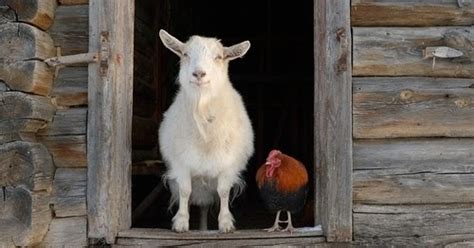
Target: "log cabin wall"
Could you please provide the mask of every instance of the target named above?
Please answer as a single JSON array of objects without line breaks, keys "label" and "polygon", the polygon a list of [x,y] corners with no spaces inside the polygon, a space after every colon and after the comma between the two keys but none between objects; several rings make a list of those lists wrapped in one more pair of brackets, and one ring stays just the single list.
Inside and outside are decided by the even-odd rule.
[{"label": "log cabin wall", "polygon": [[43,61],[58,54],[66,55],[87,52],[88,44],[88,6],[85,0],[0,0],[0,7],[0,99],[0,188],[0,247],[30,246],[49,247],[63,247],[66,243],[72,247],[87,246],[86,172],[87,64],[62,68],[56,71]]},{"label": "log cabin wall", "polygon": [[[474,245],[474,52],[474,1],[440,0],[409,1],[387,0],[352,0],[353,51],[353,132],[354,138],[353,211],[354,238],[357,243],[387,246],[391,244],[402,245],[444,246],[449,244]],[[434,62],[432,54],[422,54],[426,47],[441,47],[456,49],[463,55],[455,58],[437,58]]]}]

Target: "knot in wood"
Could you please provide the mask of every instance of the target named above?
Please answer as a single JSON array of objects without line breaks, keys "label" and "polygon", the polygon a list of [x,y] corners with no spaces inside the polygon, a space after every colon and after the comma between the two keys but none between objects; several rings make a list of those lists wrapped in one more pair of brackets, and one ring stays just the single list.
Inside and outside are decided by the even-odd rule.
[{"label": "knot in wood", "polygon": [[344,27],[341,27],[337,29],[336,34],[336,38],[339,42],[340,41],[346,38],[345,29]]},{"label": "knot in wood", "polygon": [[406,101],[412,98],[413,96],[413,91],[411,90],[404,90],[400,92],[400,98],[402,101]]},{"label": "knot in wood", "polygon": [[459,99],[454,102],[455,103],[457,107],[462,108],[467,107],[469,105],[470,101],[467,99],[461,98],[463,99]]}]

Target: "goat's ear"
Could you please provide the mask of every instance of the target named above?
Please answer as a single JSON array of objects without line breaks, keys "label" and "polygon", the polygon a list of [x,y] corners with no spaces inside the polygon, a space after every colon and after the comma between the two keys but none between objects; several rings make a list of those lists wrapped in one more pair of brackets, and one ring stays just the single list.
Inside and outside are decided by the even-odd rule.
[{"label": "goat's ear", "polygon": [[164,45],[170,50],[179,56],[182,56],[183,52],[184,44],[176,38],[171,35],[167,32],[165,30],[161,29],[159,32],[159,36]]},{"label": "goat's ear", "polygon": [[250,43],[249,41],[245,41],[229,47],[225,47],[224,50],[224,55],[225,59],[231,60],[242,57],[243,56],[246,54],[250,47]]}]

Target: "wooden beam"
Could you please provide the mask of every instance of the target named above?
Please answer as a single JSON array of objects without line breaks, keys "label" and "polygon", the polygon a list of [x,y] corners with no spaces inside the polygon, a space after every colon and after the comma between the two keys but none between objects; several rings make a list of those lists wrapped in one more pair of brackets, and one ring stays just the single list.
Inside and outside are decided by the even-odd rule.
[{"label": "wooden beam", "polygon": [[87,137],[88,179],[88,196],[87,194],[89,225],[88,238],[104,238],[109,243],[114,243],[116,234],[120,231],[131,227],[131,149],[132,108],[133,78],[133,58],[134,0],[117,1],[113,0],[91,0],[89,13],[91,29],[89,44],[89,52],[97,52],[101,50],[101,44],[109,49],[109,57],[106,66],[99,64],[89,64],[89,100]]},{"label": "wooden beam", "polygon": [[7,23],[0,26],[0,59],[0,79],[4,81],[11,89],[42,95],[48,95],[52,87],[54,71],[47,67],[42,61],[47,58],[55,55],[55,51],[51,37],[46,33],[32,26],[22,23]]},{"label": "wooden beam", "polygon": [[33,246],[41,241],[48,229],[52,216],[49,206],[50,200],[50,190],[52,185],[54,168],[50,155],[46,149],[42,144],[19,141],[0,145],[0,189],[0,199],[2,202],[0,209],[2,216],[0,220],[0,244],[6,244],[11,242],[17,246]]},{"label": "wooden beam", "polygon": [[315,2],[314,8],[315,18],[314,43],[315,65],[315,128],[315,150],[316,172],[316,221],[321,223],[325,235],[328,241],[352,241],[352,235],[352,109],[351,105],[352,93],[351,48],[350,4],[348,0],[342,1],[322,0]]},{"label": "wooden beam", "polygon": [[27,133],[34,134],[47,123],[51,121],[55,111],[55,107],[51,102],[49,98],[45,97],[30,95],[19,92],[10,92],[0,92],[0,116],[2,116],[2,120],[0,123],[0,144],[6,142],[21,139],[22,134]]},{"label": "wooden beam", "polygon": [[426,205],[398,206],[354,205],[354,234],[355,240],[373,239],[387,237],[435,237],[439,235],[464,235],[472,237],[474,222],[474,204],[447,205]]},{"label": "wooden beam", "polygon": [[474,148],[474,139],[399,139],[395,140],[359,140],[354,143],[354,151],[353,197],[354,203],[371,204],[441,204],[470,203],[474,202]]},{"label": "wooden beam", "polygon": [[87,108],[71,108],[69,109],[60,109],[56,111],[53,121],[48,125],[44,128],[38,131],[38,135],[45,136],[50,136],[73,135],[86,135]]},{"label": "wooden beam", "polygon": [[432,78],[404,77],[402,78],[354,78],[353,91],[353,117],[354,125],[353,130],[355,138],[383,138],[406,137],[429,137],[433,136],[440,137],[474,137],[474,89],[474,82],[470,79]]},{"label": "wooden beam", "polygon": [[54,82],[54,86],[51,95],[53,98],[53,102],[59,106],[64,106],[68,107],[77,106],[84,106],[88,104],[87,100],[88,72],[87,67],[64,67],[59,70],[57,77]]},{"label": "wooden beam", "polygon": [[42,142],[48,149],[52,156],[55,166],[59,168],[66,168],[87,167],[86,142],[86,135],[63,135],[61,136],[39,136],[38,141]]},{"label": "wooden beam", "polygon": [[[58,6],[54,23],[48,32],[54,40],[54,46],[60,47],[61,55],[70,55],[88,52],[89,32],[89,5],[79,5],[75,6]],[[79,64],[75,66],[88,66],[83,64]]]},{"label": "wooden beam", "polygon": [[87,226],[87,217],[73,217],[71,218],[54,218],[50,225],[49,230],[43,241],[38,247],[62,247],[66,245],[72,247],[88,247]]},{"label": "wooden beam", "polygon": [[[441,77],[470,78],[474,78],[474,29],[470,27],[435,27],[413,28],[372,28],[353,28],[353,74],[356,76],[418,76]],[[446,46],[457,50],[465,54],[460,58],[438,58],[434,63],[432,59],[426,59],[423,53],[425,48],[435,46]]]},{"label": "wooden beam", "polygon": [[85,5],[89,3],[89,0],[59,0],[59,4],[64,5]]},{"label": "wooden beam", "polygon": [[87,215],[86,202],[87,171],[85,168],[57,168],[55,176],[53,186],[52,200],[55,216],[59,218],[77,216],[83,216]]},{"label": "wooden beam", "polygon": [[0,6],[8,6],[14,13],[14,19],[8,21],[15,22],[19,21],[28,23],[33,25],[43,30],[45,30],[49,28],[53,22],[56,6],[57,5],[56,0],[4,0],[0,2]]},{"label": "wooden beam", "polygon": [[449,1],[443,0],[417,1],[402,2],[395,0],[357,0],[352,2],[351,21],[353,26],[379,26],[383,27],[394,26],[451,26],[455,25],[464,26],[469,26],[474,25],[474,6],[470,6],[458,7],[458,1],[454,0]]},{"label": "wooden beam", "polygon": [[470,247],[474,246],[474,234],[456,234],[452,235],[439,235],[417,236],[381,237],[358,239],[352,243],[354,247]]}]

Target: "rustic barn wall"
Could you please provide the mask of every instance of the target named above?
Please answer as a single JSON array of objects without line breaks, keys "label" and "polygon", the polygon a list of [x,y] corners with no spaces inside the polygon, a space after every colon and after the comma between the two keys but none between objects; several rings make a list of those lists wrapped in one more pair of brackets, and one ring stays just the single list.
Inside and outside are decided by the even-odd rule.
[{"label": "rustic barn wall", "polygon": [[86,51],[88,44],[88,5],[75,6],[74,4],[84,4],[88,1],[24,0],[2,0],[0,4],[0,95],[0,176],[1,197],[0,212],[0,247],[21,246],[62,247],[66,244],[79,247],[87,245],[86,229],[87,225],[85,192],[86,194],[86,164],[85,141],[87,109],[87,66],[83,65],[56,70],[47,66],[44,60],[58,54],[71,54]]},{"label": "rustic barn wall", "polygon": [[[474,27],[474,3],[467,1],[443,0],[418,1],[374,0],[353,0],[352,5],[353,47],[353,131],[354,136],[353,209],[354,236],[356,243],[386,246],[390,244],[403,245],[443,246],[451,244],[465,245],[474,244],[474,182],[474,131],[472,127],[474,112]],[[425,48],[439,46],[452,48],[463,53],[460,58],[433,58],[424,52]]]}]

